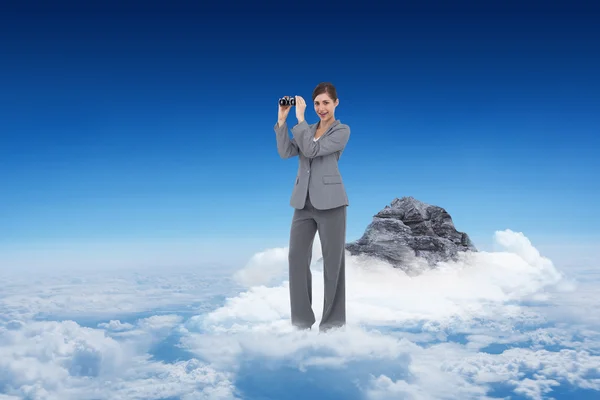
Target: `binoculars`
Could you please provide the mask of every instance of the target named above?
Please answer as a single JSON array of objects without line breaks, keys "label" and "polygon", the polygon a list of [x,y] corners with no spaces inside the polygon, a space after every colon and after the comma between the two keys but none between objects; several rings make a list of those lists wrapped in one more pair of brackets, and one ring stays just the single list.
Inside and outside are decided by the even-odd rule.
[{"label": "binoculars", "polygon": [[280,98],[279,101],[279,105],[284,106],[294,106],[296,105],[296,101],[295,97],[290,97],[288,98]]}]

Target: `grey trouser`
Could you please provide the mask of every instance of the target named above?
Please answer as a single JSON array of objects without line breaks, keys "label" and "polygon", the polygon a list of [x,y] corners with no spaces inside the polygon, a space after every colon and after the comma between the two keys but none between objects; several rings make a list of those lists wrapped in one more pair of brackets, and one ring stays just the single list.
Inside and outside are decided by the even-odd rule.
[{"label": "grey trouser", "polygon": [[322,331],[332,327],[338,327],[344,325],[346,321],[345,298],[345,247],[346,225],[346,206],[325,210],[315,209],[307,196],[305,207],[301,210],[295,209],[291,226],[288,258],[289,264],[289,283],[292,325],[304,329],[308,329],[314,324],[315,318],[312,308],[312,291],[310,266],[315,235],[318,230],[321,243],[323,258],[324,280],[324,301],[322,318],[319,326]]}]

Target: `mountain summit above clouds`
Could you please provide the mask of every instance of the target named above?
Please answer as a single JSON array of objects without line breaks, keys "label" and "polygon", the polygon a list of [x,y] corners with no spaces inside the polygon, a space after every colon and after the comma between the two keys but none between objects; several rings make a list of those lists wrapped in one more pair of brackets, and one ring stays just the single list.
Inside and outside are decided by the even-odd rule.
[{"label": "mountain summit above clouds", "polygon": [[429,267],[433,267],[437,262],[455,260],[460,252],[477,251],[467,234],[456,230],[450,215],[446,210],[441,207],[428,204],[409,196],[395,199],[388,205],[374,216],[372,221],[367,227],[362,237],[356,241],[346,244],[346,249],[353,255],[366,255],[381,259],[390,263],[395,267],[402,269],[408,273],[415,273],[414,267],[416,263],[424,261]]}]

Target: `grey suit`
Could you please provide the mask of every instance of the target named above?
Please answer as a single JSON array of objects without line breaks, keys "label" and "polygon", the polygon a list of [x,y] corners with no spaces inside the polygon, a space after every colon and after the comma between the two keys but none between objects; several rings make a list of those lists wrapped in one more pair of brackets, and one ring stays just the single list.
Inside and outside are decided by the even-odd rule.
[{"label": "grey suit", "polygon": [[299,167],[290,203],[291,206],[297,209],[303,209],[308,191],[311,200],[316,209],[329,209],[345,205],[349,205],[347,196],[340,172],[338,168],[338,161],[349,139],[350,128],[336,119],[318,141],[314,142],[313,138],[317,128],[317,123],[309,125],[305,120],[292,128],[293,139],[289,139],[287,123],[280,127],[276,123],[275,128],[277,136],[277,146],[279,154],[282,158],[288,158],[299,155]]},{"label": "grey suit", "polygon": [[309,328],[314,324],[315,318],[312,308],[312,290],[310,265],[315,234],[319,232],[322,248],[324,268],[324,285],[325,289],[322,319],[320,325],[321,330],[344,325],[346,320],[345,303],[345,258],[346,208],[349,204],[342,177],[338,167],[338,162],[349,139],[350,128],[337,119],[317,141],[312,140],[319,123],[308,125],[305,120],[292,128],[293,139],[289,138],[287,123],[281,126],[275,125],[278,153],[282,158],[299,157],[299,167],[289,205],[295,208],[290,231],[289,260],[289,282],[292,324],[301,328]]}]

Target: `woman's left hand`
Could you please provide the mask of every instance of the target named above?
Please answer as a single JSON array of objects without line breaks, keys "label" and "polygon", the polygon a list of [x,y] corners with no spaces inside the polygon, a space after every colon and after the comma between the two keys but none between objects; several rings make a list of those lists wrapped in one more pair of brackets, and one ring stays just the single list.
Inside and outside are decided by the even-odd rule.
[{"label": "woman's left hand", "polygon": [[295,96],[296,102],[296,107],[295,105],[296,111],[296,116],[298,120],[298,124],[304,121],[304,116],[306,108],[306,103],[304,99],[300,96]]}]

